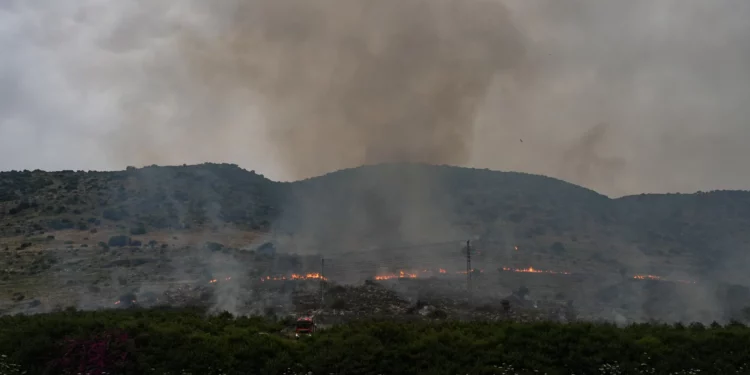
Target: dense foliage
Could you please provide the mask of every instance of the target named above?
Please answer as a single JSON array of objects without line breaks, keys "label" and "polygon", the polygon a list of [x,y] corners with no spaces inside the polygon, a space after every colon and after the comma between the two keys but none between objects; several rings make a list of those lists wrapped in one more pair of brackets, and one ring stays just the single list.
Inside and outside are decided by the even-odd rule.
[{"label": "dense foliage", "polygon": [[706,327],[699,325],[686,326],[638,325],[622,328],[611,325],[585,323],[569,324],[540,323],[536,324],[465,322],[410,322],[368,321],[339,326],[318,332],[314,337],[297,341],[281,334],[286,322],[252,318],[235,318],[228,314],[210,317],[197,310],[121,310],[100,312],[69,311],[51,314],[0,318],[0,354],[5,362],[14,364],[32,374],[93,373],[128,374],[166,373],[221,374],[331,373],[342,374],[492,374],[513,373],[582,374],[618,374],[641,373],[675,374],[690,370],[714,374],[743,373],[744,362],[750,357],[750,329],[740,325]]}]

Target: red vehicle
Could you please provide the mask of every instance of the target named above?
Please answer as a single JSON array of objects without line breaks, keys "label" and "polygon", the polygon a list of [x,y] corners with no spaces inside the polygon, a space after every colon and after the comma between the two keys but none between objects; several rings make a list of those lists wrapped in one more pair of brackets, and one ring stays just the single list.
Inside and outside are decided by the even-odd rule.
[{"label": "red vehicle", "polygon": [[312,318],[313,317],[302,317],[297,320],[295,324],[295,337],[300,338],[298,337],[311,335],[316,330],[316,326]]}]

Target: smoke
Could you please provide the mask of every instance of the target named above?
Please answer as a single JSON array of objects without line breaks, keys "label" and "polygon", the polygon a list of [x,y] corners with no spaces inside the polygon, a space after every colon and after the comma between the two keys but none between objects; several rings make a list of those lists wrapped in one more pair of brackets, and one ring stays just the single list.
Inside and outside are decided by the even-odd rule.
[{"label": "smoke", "polygon": [[[746,188],[748,181],[746,125],[750,51],[748,44],[750,4],[733,0],[706,2],[698,0],[619,1],[575,0],[562,6],[554,0],[386,1],[220,0],[215,2],[159,0],[110,3],[92,0],[72,3],[4,2],[0,43],[8,58],[0,63],[2,153],[0,168],[109,169],[132,165],[234,162],[277,179],[294,179],[378,161],[420,161],[529,172],[564,178],[610,195],[656,192]],[[610,124],[593,160],[564,162],[594,125]],[[38,152],[22,160],[11,156],[33,146]],[[616,169],[595,160],[617,160]],[[583,176],[576,165],[589,165]]]},{"label": "smoke", "polygon": [[611,132],[611,127],[605,123],[600,123],[584,133],[580,139],[571,147],[563,153],[561,169],[563,175],[582,184],[594,183],[598,180],[607,183],[611,183],[615,181],[618,174],[622,173],[625,162],[622,158],[607,156],[602,156],[602,144],[607,141]]},{"label": "smoke", "polygon": [[[170,52],[156,51],[157,59],[146,72],[149,85],[129,98],[124,138],[117,137],[114,147],[118,158],[145,163],[173,161],[161,159],[160,137],[150,137],[168,124],[191,128],[189,144],[218,141],[234,136],[246,137],[245,128],[259,128],[278,163],[290,178],[305,178],[357,165],[397,161],[463,165],[470,163],[475,118],[496,73],[516,72],[523,66],[524,40],[511,21],[509,11],[498,1],[417,0],[353,1],[334,0],[310,1],[292,0],[274,1],[223,1],[220,6],[196,5],[194,12],[206,15],[201,28],[189,26],[181,19]],[[132,45],[139,36],[116,33],[107,46],[117,52]],[[252,108],[254,116],[244,117],[247,108]],[[165,121],[164,110],[173,110]]]},{"label": "smoke", "polygon": [[[227,142],[249,141],[248,129],[253,129],[269,151],[266,155],[292,178],[305,178],[348,167],[388,162],[418,162],[461,165],[470,164],[476,118],[496,75],[505,74],[517,79],[524,74],[524,37],[518,32],[507,8],[498,1],[415,0],[341,1],[254,1],[225,1],[219,4],[191,3],[191,7],[173,5],[164,11],[175,15],[170,40],[162,49],[152,49],[155,59],[145,66],[143,79],[149,83],[125,98],[124,124],[111,140],[115,158],[139,164],[182,162],[173,156],[182,154],[169,145],[214,154]],[[376,245],[407,243],[448,235],[451,201],[439,202],[422,194],[438,183],[430,175],[414,176],[404,170],[377,177],[362,176],[348,186],[355,191],[345,213],[320,206],[331,193],[323,188],[288,206],[299,206],[302,225],[295,228],[295,235],[315,234],[318,238],[306,244],[315,249],[334,246],[352,251],[371,238]],[[141,36],[120,33],[118,28],[103,46],[119,54],[132,49]],[[134,17],[149,25],[150,16],[137,12]],[[203,15],[198,21],[184,14]],[[162,129],[176,130],[159,136]]]},{"label": "smoke", "polygon": [[[750,175],[747,163],[749,74],[750,3],[740,1],[662,0],[573,0],[563,3],[557,0],[316,0],[234,0],[204,1],[140,0],[112,3],[90,0],[77,3],[4,1],[0,9],[0,44],[8,57],[0,62],[0,168],[121,168],[126,165],[169,164],[226,161],[261,170],[277,179],[298,179],[357,165],[396,161],[422,162],[517,170],[559,177],[614,195],[654,191],[689,191],[747,187]],[[304,231],[321,237],[310,245],[335,244],[353,250],[366,237],[377,243],[424,242],[424,238],[465,238],[470,234],[449,226],[455,202],[435,191],[435,176],[412,176],[407,172],[355,181],[348,215],[322,215],[330,200],[347,192],[329,192],[324,186],[301,202],[299,215]]]}]

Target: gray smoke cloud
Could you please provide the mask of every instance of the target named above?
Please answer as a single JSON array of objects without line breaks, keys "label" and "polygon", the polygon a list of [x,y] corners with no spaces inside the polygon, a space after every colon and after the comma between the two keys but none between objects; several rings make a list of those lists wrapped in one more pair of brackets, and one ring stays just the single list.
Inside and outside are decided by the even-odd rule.
[{"label": "gray smoke cloud", "polygon": [[[222,2],[226,8],[212,6],[196,11],[208,15],[209,31],[187,26],[175,32],[173,51],[157,61],[166,69],[153,69],[147,93],[137,92],[133,98],[134,116],[126,130],[137,138],[125,143],[119,136],[115,146],[118,158],[129,160],[129,155],[147,155],[141,164],[160,157],[159,137],[144,142],[158,118],[166,100],[174,104],[166,108],[194,110],[171,118],[175,122],[197,126],[188,136],[200,143],[216,134],[244,137],[249,124],[242,108],[252,105],[260,118],[258,124],[283,169],[293,178],[304,178],[362,164],[394,161],[469,164],[475,114],[496,73],[520,67],[523,59],[523,42],[503,4],[487,1],[462,2],[453,0],[365,1],[326,0],[313,2],[288,0],[279,2],[261,1]],[[119,50],[136,42],[125,40],[129,35],[111,39],[109,47]]]},{"label": "gray smoke cloud", "polygon": [[526,171],[559,177],[614,195],[656,191],[688,191],[748,187],[748,115],[750,49],[744,41],[750,33],[750,4],[741,0],[569,1],[562,4],[554,0],[392,1],[301,1],[225,0],[213,2],[156,0],[119,2],[85,1],[9,2],[0,7],[0,157],[0,169],[119,169],[129,164],[234,162],[277,179],[296,179],[355,165],[385,161],[418,161]]}]

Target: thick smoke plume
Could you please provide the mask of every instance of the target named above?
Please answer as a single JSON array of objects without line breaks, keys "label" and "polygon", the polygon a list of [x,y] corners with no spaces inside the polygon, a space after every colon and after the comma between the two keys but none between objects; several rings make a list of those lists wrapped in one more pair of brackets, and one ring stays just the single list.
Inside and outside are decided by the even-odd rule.
[{"label": "thick smoke plume", "polygon": [[[136,97],[135,112],[127,131],[132,132],[137,125],[145,132],[158,125],[158,112],[164,102],[176,100],[181,111],[191,113],[186,123],[197,124],[199,136],[238,134],[237,129],[258,126],[251,117],[225,118],[234,110],[231,105],[254,108],[265,130],[264,134],[280,164],[291,178],[304,178],[358,165],[393,161],[464,165],[470,162],[475,117],[496,74],[517,71],[523,64],[524,42],[511,21],[508,9],[497,1],[475,0],[321,0],[317,1],[285,0],[281,1],[249,0],[212,3],[194,11],[207,17],[208,31],[189,27],[179,30],[177,46],[156,78],[154,96]],[[140,140],[129,141],[123,153],[132,154],[131,146],[140,142],[139,151],[146,149],[143,162],[154,162],[156,144],[143,144],[142,132],[136,132]]]},{"label": "thick smoke plume", "polygon": [[[0,62],[0,169],[121,169],[128,165],[231,162],[278,179],[292,179],[382,160],[417,160],[528,172],[563,178],[610,195],[743,188],[748,187],[748,126],[749,70],[750,2],[730,0],[573,0],[562,3],[556,0],[375,1],[371,0],[246,0],[188,1],[162,0],[39,2],[11,0],[0,5],[0,44],[5,56]],[[599,123],[610,124],[592,152],[575,150],[587,144],[585,133]],[[33,147],[36,152],[20,159],[13,156]]]}]

